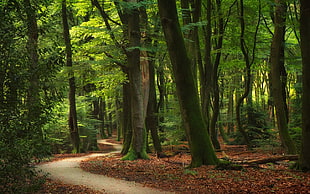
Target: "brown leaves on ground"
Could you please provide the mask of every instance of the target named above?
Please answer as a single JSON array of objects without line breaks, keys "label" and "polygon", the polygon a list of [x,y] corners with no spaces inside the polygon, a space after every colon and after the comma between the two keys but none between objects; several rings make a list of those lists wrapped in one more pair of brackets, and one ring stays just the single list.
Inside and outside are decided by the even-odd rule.
[{"label": "brown leaves on ground", "polygon": [[[198,168],[186,169],[190,162],[190,155],[187,153],[180,153],[168,158],[158,158],[154,155],[151,155],[149,160],[121,161],[121,154],[112,154],[108,157],[99,157],[90,159],[81,163],[81,167],[85,170],[90,172],[104,175],[129,181],[133,181],[144,184],[145,186],[157,188],[168,191],[173,191],[179,193],[271,193],[310,193],[310,174],[294,171],[288,169],[289,163],[288,161],[272,164],[265,164],[257,166],[244,166],[243,170],[216,170],[214,166],[203,166]],[[229,156],[230,159],[241,161],[251,160],[261,158],[273,157],[277,156],[270,152],[258,151],[246,151],[245,146],[224,146],[225,153],[219,153],[217,157]]]},{"label": "brown leaves on ground", "polygon": [[65,184],[59,181],[55,181],[48,179],[47,179],[42,189],[36,192],[36,194],[77,194],[82,194],[80,193],[87,194],[102,194],[102,192],[96,191],[93,190],[86,187],[87,186],[75,185]]}]

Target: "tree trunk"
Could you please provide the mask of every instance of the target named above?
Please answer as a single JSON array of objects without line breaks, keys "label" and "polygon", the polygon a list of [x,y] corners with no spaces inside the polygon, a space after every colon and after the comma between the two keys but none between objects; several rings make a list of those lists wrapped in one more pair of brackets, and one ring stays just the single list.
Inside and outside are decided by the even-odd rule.
[{"label": "tree trunk", "polygon": [[[128,13],[128,28],[129,48],[127,51],[127,56],[129,71],[129,82],[132,94],[131,97],[132,129],[133,133],[131,145],[129,151],[123,158],[123,160],[133,160],[138,158],[147,159],[148,157],[146,150],[146,131],[144,127],[145,117],[145,111],[143,91],[142,74],[140,62],[140,49],[136,47],[140,47],[140,38],[141,40],[139,21],[139,12],[138,8],[134,8],[126,8]],[[137,3],[137,0],[129,0],[128,3]]]},{"label": "tree trunk", "polygon": [[[80,151],[80,140],[78,127],[77,122],[77,114],[76,109],[75,92],[76,88],[75,87],[75,78],[72,69],[69,69],[69,117],[68,121],[69,125],[70,135],[72,143],[73,143],[74,151],[75,152],[79,153]],[[72,54],[70,36],[69,31],[69,27],[67,19],[67,15],[66,0],[62,0],[62,14],[63,32],[63,36],[65,41],[66,51],[66,63],[68,68],[72,68]]]},{"label": "tree trunk", "polygon": [[309,37],[310,31],[310,0],[301,0],[301,13],[300,24],[301,46],[302,57],[303,69],[303,86],[302,109],[302,148],[299,163],[300,168],[305,171],[310,171],[310,122],[309,118],[310,112],[310,78],[309,80],[310,74],[310,35]]},{"label": "tree trunk", "polygon": [[240,20],[241,28],[240,41],[240,45],[244,58],[246,67],[245,70],[246,73],[245,78],[245,90],[241,97],[238,98],[236,106],[236,119],[237,129],[239,130],[243,137],[245,142],[248,147],[251,147],[251,143],[250,141],[247,133],[242,125],[241,120],[241,106],[244,100],[248,95],[250,91],[251,75],[251,66],[249,57],[248,52],[246,49],[245,36],[244,38],[245,32],[244,9],[243,0],[240,0]]},{"label": "tree trunk", "polygon": [[107,138],[107,134],[105,132],[105,115],[106,107],[104,99],[101,96],[98,100],[98,107],[99,105],[98,110],[99,108],[98,113],[98,118],[100,121],[101,122],[99,126],[99,133],[101,138],[103,139]]},{"label": "tree trunk", "polygon": [[164,64],[162,63],[160,63],[158,68],[157,69],[157,86],[159,93],[159,98],[156,109],[157,113],[159,113],[159,131],[163,132],[164,131],[162,125],[161,127],[160,123],[164,123],[165,119],[165,118],[162,113],[166,112],[165,111],[165,104],[166,88],[166,84],[164,72]]},{"label": "tree trunk", "polygon": [[[131,94],[130,87],[129,83],[123,83],[123,121],[122,119],[123,125],[123,135],[124,133],[123,147],[121,153],[121,154],[125,155],[128,153],[130,146],[132,138],[132,134],[131,109]],[[124,69],[122,70],[128,75],[127,71]]]},{"label": "tree trunk", "polygon": [[27,17],[27,37],[28,35],[27,47],[29,66],[29,82],[30,82],[28,90],[27,99],[28,116],[29,122],[33,122],[37,120],[39,120],[38,117],[41,113],[40,99],[39,90],[39,66],[38,43],[38,29],[36,15],[35,11],[30,2],[30,0],[24,0],[24,4],[25,10]]},{"label": "tree trunk", "polygon": [[[213,106],[213,112],[210,123],[210,129],[211,139],[213,144],[216,149],[220,149],[220,144],[217,137],[217,133],[216,126],[218,119],[220,111],[220,107],[219,100],[220,102],[219,91],[219,87],[218,78],[219,74],[218,69],[220,63],[221,55],[221,51],[223,43],[224,28],[224,24],[223,17],[221,13],[221,2],[222,1],[218,0],[216,2],[217,8],[218,20],[215,32],[218,38],[216,40],[216,45],[215,49],[217,52],[215,58],[212,77],[212,86],[213,102],[212,100]],[[209,18],[211,24],[211,17],[210,19]],[[209,7],[211,8],[211,4]],[[223,135],[223,139],[225,139]]]},{"label": "tree trunk", "polygon": [[285,92],[286,76],[283,72],[285,71],[284,63],[285,31],[285,20],[287,9],[286,0],[275,0],[275,14],[274,21],[275,25],[274,34],[271,47],[271,67],[272,85],[272,89],[273,99],[276,111],[277,124],[279,132],[282,145],[284,148],[286,153],[291,154],[296,154],[296,148],[289,134],[288,129],[288,118],[286,100]]},{"label": "tree trunk", "polygon": [[149,99],[147,109],[146,123],[146,127],[149,131],[150,130],[153,141],[153,144],[156,152],[158,153],[162,152],[161,146],[158,134],[158,118],[156,110],[156,105],[157,105],[156,101],[156,97],[155,78],[155,72],[154,61],[151,61],[149,62],[150,84]]},{"label": "tree trunk", "polygon": [[212,86],[213,66],[211,56],[211,50],[212,46],[211,39],[212,35],[211,16],[211,0],[207,0],[206,3],[206,16],[207,24],[205,27],[205,51],[204,66],[203,64],[199,64],[200,79],[201,87],[201,96],[202,112],[205,118],[208,130],[210,133],[211,139],[215,139],[211,137],[213,136],[214,131],[209,131],[211,116],[210,112],[211,98]]},{"label": "tree trunk", "polygon": [[[149,96],[148,94],[148,100],[145,124],[148,132],[150,131],[153,142],[154,148],[157,153],[161,153],[162,151],[158,133],[159,124],[158,121],[157,103],[156,96],[155,73],[155,59],[156,51],[142,51],[142,57],[141,64],[145,63],[145,67],[147,65],[148,85],[147,84]],[[143,47],[148,48],[152,47],[156,48],[158,46],[158,42],[159,41],[155,40],[152,46],[152,38],[149,31],[148,16],[145,7],[140,7],[141,15],[141,25],[144,29],[143,35]],[[160,20],[156,21],[153,34],[159,33],[160,28],[159,21]]]},{"label": "tree trunk", "polygon": [[195,167],[203,165],[213,165],[219,162],[216,156],[208,133],[206,124],[204,119],[203,119],[198,96],[198,91],[193,76],[192,70],[190,65],[191,63],[186,50],[184,41],[178,20],[176,5],[175,0],[158,0],[159,11],[168,49],[176,83],[177,93],[179,100],[181,113],[189,143],[192,159],[190,167]]}]

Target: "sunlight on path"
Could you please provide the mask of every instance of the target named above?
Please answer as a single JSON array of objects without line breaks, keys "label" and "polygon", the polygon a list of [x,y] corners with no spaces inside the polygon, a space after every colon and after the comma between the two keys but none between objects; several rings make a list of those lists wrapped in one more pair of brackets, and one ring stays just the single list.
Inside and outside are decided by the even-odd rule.
[{"label": "sunlight on path", "polygon": [[79,185],[83,185],[92,189],[100,191],[104,191],[106,193],[114,193],[112,194],[124,193],[145,194],[170,193],[151,188],[145,187],[141,184],[138,183],[115,179],[101,175],[94,174],[84,171],[80,169],[79,164],[81,161],[91,157],[94,157],[107,155],[110,153],[104,154],[99,154],[97,153],[86,156],[81,157],[69,158],[61,160],[40,165],[38,165],[38,169],[39,169],[46,173],[49,173],[51,179],[58,180],[68,184]]}]

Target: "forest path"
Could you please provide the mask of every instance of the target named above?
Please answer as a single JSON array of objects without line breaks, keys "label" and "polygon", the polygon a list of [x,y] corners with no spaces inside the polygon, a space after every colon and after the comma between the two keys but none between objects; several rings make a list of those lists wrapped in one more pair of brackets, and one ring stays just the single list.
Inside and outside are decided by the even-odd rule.
[{"label": "forest path", "polygon": [[119,146],[115,148],[117,151],[106,153],[96,153],[85,156],[68,158],[43,164],[37,165],[38,169],[43,171],[44,173],[48,173],[50,178],[54,180],[59,180],[67,184],[78,185],[82,185],[90,188],[96,190],[106,193],[118,194],[121,193],[129,193],[142,194],[149,193],[147,194],[169,193],[151,188],[145,187],[142,184],[111,178],[103,175],[93,174],[82,170],[79,165],[81,161],[91,157],[107,156],[111,153],[115,153],[119,152]]}]

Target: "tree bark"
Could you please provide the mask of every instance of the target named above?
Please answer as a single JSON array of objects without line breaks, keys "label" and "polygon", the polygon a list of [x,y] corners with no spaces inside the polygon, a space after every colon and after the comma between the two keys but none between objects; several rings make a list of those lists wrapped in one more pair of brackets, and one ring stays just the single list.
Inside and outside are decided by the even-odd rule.
[{"label": "tree bark", "polygon": [[300,26],[301,44],[302,59],[303,69],[303,79],[302,77],[303,83],[302,109],[302,148],[300,156],[299,165],[302,170],[306,171],[310,171],[310,122],[309,118],[310,112],[310,78],[309,80],[310,74],[310,35],[309,37],[310,29],[310,0],[300,0],[301,6]]},{"label": "tree bark", "polygon": [[39,119],[38,118],[38,117],[41,113],[40,99],[39,90],[39,66],[38,43],[38,38],[39,36],[38,31],[37,20],[35,11],[30,2],[30,0],[24,0],[24,5],[27,18],[27,37],[28,35],[27,47],[29,66],[29,80],[30,84],[28,89],[27,100],[28,116],[29,122],[33,122]]},{"label": "tree bark", "polygon": [[[121,153],[121,154],[126,155],[128,152],[131,144],[132,136],[132,130],[131,111],[131,94],[130,87],[129,83],[125,82],[127,83],[123,83],[123,125],[123,132],[124,136],[123,147]],[[128,74],[127,70],[123,69],[127,76]]]},{"label": "tree bark", "polygon": [[[148,159],[148,156],[146,152],[146,131],[144,127],[146,106],[144,106],[145,102],[145,99],[143,95],[142,74],[140,60],[140,44],[141,38],[140,31],[139,8],[126,8],[128,15],[128,29],[129,47],[126,52],[127,56],[129,71],[129,82],[132,94],[131,97],[132,129],[133,133],[131,144],[129,151],[123,158],[123,160],[133,160],[139,158]],[[137,3],[137,0],[128,0],[127,4],[128,3]]]},{"label": "tree bark", "polygon": [[287,9],[286,0],[275,0],[275,8],[274,23],[275,25],[274,34],[271,47],[271,67],[272,85],[272,89],[273,99],[276,111],[277,124],[282,145],[284,148],[286,153],[291,154],[296,154],[296,148],[289,134],[288,129],[288,118],[286,100],[285,91],[286,79],[284,63],[285,35],[285,20]]},{"label": "tree bark", "polygon": [[251,75],[251,66],[249,57],[248,52],[246,49],[245,36],[244,38],[245,32],[244,9],[243,0],[240,0],[240,23],[241,27],[240,42],[241,51],[242,51],[244,58],[246,67],[245,70],[246,73],[245,78],[245,90],[243,94],[238,98],[236,106],[236,119],[237,129],[239,130],[243,137],[245,142],[248,147],[251,147],[251,143],[250,141],[247,133],[242,125],[241,120],[241,106],[244,100],[248,95],[250,91]]},{"label": "tree bark", "polygon": [[215,154],[214,149],[207,131],[207,127],[204,119],[203,119],[198,96],[198,91],[193,76],[192,70],[190,65],[191,63],[186,50],[184,41],[180,27],[177,14],[176,4],[175,0],[158,0],[159,11],[170,58],[172,64],[173,72],[175,78],[178,98],[179,100],[181,113],[189,143],[192,159],[190,167],[195,167],[203,165],[213,165],[218,163],[219,161]]},{"label": "tree bark", "polygon": [[158,118],[156,110],[156,105],[157,105],[156,101],[156,97],[155,78],[155,69],[153,61],[150,61],[149,63],[150,83],[149,99],[148,103],[146,121],[146,128],[151,131],[151,136],[153,140],[153,144],[156,152],[158,153],[162,152],[161,146],[158,134]]},{"label": "tree bark", "polygon": [[[80,153],[80,140],[78,127],[77,122],[77,114],[76,109],[75,92],[76,90],[74,73],[73,73],[72,69],[69,69],[69,98],[68,96],[69,102],[69,117],[68,121],[70,133],[71,140],[74,148],[74,152]],[[67,16],[66,0],[62,0],[62,15],[63,31],[63,35],[65,43],[66,49],[66,64],[68,68],[72,68],[72,56],[71,43],[68,23]]]}]

